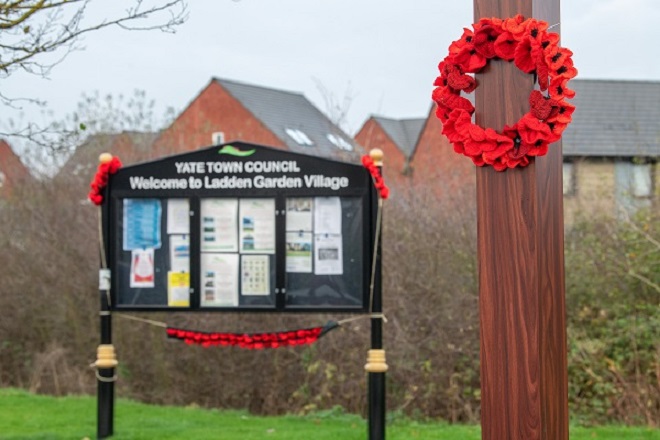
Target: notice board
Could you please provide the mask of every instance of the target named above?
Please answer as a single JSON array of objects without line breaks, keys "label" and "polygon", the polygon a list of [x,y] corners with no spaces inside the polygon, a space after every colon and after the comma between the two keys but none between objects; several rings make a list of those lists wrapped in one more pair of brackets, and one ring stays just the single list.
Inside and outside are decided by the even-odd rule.
[{"label": "notice board", "polygon": [[360,164],[350,164],[242,142],[221,145],[122,168],[111,178],[107,188],[103,214],[108,264],[112,274],[110,310],[259,311],[343,311],[366,312],[369,304],[369,285],[372,266],[377,200],[369,172]]}]

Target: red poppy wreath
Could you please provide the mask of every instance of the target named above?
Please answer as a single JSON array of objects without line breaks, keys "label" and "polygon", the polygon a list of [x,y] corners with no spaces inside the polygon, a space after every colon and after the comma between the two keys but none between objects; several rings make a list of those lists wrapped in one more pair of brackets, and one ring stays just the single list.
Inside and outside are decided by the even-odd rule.
[{"label": "red poppy wreath", "polygon": [[[453,145],[455,151],[471,158],[477,166],[491,165],[498,171],[529,165],[529,157],[546,155],[549,144],[559,140],[563,131],[571,121],[575,107],[565,100],[574,97],[575,92],[568,87],[568,82],[577,75],[570,50],[559,46],[559,35],[548,31],[548,22],[524,18],[520,15],[507,19],[485,18],[473,25],[473,30],[465,28],[461,38],[451,43],[448,54],[439,64],[440,75],[435,81],[432,97],[437,105],[436,115],[443,123],[442,132]],[[512,126],[505,126],[500,133],[491,128],[484,128],[472,122],[473,104],[460,93],[470,93],[476,89],[477,83],[474,77],[468,74],[481,72],[490,59],[499,59],[513,62],[523,72],[536,75],[539,90],[531,91],[529,98],[529,111]]]}]

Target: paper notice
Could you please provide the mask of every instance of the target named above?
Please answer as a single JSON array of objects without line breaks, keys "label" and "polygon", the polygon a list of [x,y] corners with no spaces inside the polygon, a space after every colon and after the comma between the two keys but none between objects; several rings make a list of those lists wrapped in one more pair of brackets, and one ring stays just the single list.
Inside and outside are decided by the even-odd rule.
[{"label": "paper notice", "polygon": [[313,198],[287,198],[286,203],[286,231],[312,231],[312,216]]},{"label": "paper notice", "polygon": [[286,272],[297,273],[312,273],[312,234],[309,232],[287,232],[286,237]]},{"label": "paper notice", "polygon": [[271,254],[275,253],[275,199],[241,199],[239,208],[240,234],[240,253],[263,253]]},{"label": "paper notice", "polygon": [[170,270],[174,272],[188,272],[190,267],[190,250],[189,235],[172,235],[169,237],[170,255]]},{"label": "paper notice", "polygon": [[343,274],[343,261],[342,236],[338,235],[316,234],[314,245],[314,273],[317,275],[339,275]]},{"label": "paper notice", "polygon": [[155,284],[154,257],[154,248],[148,248],[146,249],[137,249],[132,251],[131,261],[130,282],[130,288],[153,288]]},{"label": "paper notice", "polygon": [[241,258],[241,291],[242,295],[260,295],[265,296],[270,294],[270,282],[269,255],[243,255]]},{"label": "paper notice", "polygon": [[342,234],[341,225],[342,215],[340,197],[316,197],[314,200],[314,234]]},{"label": "paper notice", "polygon": [[150,248],[161,248],[161,203],[159,199],[123,199],[123,250],[132,250]]},{"label": "paper notice", "polygon": [[201,252],[238,252],[238,226],[237,222],[238,206],[238,199],[201,199]]},{"label": "paper notice", "polygon": [[189,234],[190,212],[188,199],[167,199],[167,234]]},{"label": "paper notice", "polygon": [[238,306],[239,257],[239,254],[225,254],[221,253],[209,254],[201,254],[201,306]]},{"label": "paper notice", "polygon": [[189,287],[190,283],[190,274],[187,272],[168,272],[168,306],[177,307],[189,307],[190,303],[190,291]]}]

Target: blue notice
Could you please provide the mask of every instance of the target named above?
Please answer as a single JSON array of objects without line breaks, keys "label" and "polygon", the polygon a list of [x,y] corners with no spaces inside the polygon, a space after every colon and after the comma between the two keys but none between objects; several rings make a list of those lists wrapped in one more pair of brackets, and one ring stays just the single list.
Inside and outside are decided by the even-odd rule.
[{"label": "blue notice", "polygon": [[161,201],[158,199],[123,199],[123,250],[128,251],[140,249],[155,248],[161,248],[161,216],[162,212]]}]

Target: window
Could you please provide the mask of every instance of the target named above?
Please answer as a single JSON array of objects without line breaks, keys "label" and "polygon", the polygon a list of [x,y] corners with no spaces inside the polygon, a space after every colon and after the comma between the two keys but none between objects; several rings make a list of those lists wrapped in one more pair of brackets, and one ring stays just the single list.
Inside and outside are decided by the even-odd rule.
[{"label": "window", "polygon": [[310,138],[301,130],[297,129],[286,128],[285,131],[290,137],[300,145],[310,146],[314,145]]},{"label": "window", "polygon": [[3,187],[6,180],[6,176],[1,170],[0,172],[0,188]]},{"label": "window", "polygon": [[215,132],[213,133],[212,134],[212,144],[215,145],[223,144],[225,141],[224,132]]},{"label": "window", "polygon": [[348,142],[346,140],[339,136],[335,135],[329,133],[328,135],[327,133],[327,139],[334,145],[339,148],[343,150],[349,151],[353,151],[353,146]]},{"label": "window", "polygon": [[652,165],[647,163],[645,164],[632,164],[631,183],[631,192],[634,197],[652,197]]},{"label": "window", "polygon": [[571,196],[575,194],[576,187],[575,176],[575,164],[571,162],[563,162],[563,196]]},{"label": "window", "polygon": [[634,160],[632,162],[628,161],[622,161],[616,162],[615,167],[616,181],[619,193],[624,194],[631,198],[650,198],[653,194],[653,183],[652,175],[654,166],[650,163],[639,162]]}]

